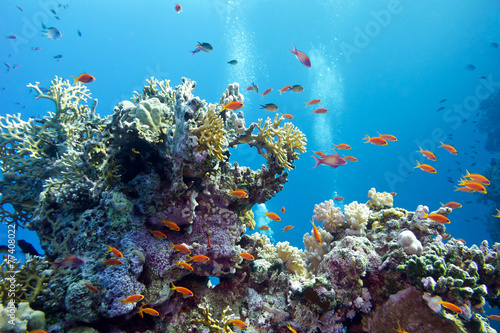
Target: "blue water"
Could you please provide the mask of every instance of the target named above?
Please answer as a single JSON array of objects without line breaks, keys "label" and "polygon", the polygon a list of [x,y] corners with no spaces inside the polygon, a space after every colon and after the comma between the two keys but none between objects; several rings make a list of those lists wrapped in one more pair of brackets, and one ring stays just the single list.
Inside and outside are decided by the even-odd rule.
[{"label": "blue water", "polygon": [[[241,90],[255,82],[262,92],[267,88],[274,88],[273,92],[263,98],[251,91],[244,91],[246,124],[275,114],[259,109],[259,104],[276,103],[282,113],[290,113],[295,117],[293,121],[308,137],[308,152],[300,156],[285,188],[259,210],[278,212],[283,205],[286,209],[281,222],[271,222],[274,241],[285,241],[302,248],[302,235],[310,230],[313,205],[339,195],[344,196],[346,204],[352,201],[366,202],[368,190],[373,186],[379,191],[397,192],[394,205],[413,211],[420,203],[437,210],[440,202],[459,201],[464,207],[453,212],[447,231],[470,244],[478,244],[484,239],[494,241],[486,231],[485,218],[493,207],[475,202],[480,194],[458,193],[453,188],[465,170],[481,173],[492,156],[483,146],[484,135],[478,132],[475,124],[477,105],[463,115],[452,112],[454,106],[469,102],[479,88],[488,92],[487,82],[500,82],[500,49],[491,47],[492,42],[500,43],[500,4],[496,1],[348,1],[218,1],[182,1],[183,12],[176,14],[173,2],[161,1],[1,1],[0,6],[1,36],[16,35],[16,40],[0,38],[1,61],[20,68],[0,71],[0,96],[1,114],[21,113],[24,120],[53,110],[52,102],[35,99],[25,84],[37,81],[46,88],[55,75],[68,79],[85,72],[94,75],[96,80],[88,85],[93,97],[99,99],[98,113],[108,116],[119,101],[130,98],[134,90],[140,91],[147,78],[170,79],[172,87],[180,83],[183,76],[197,81],[196,95],[208,102],[218,102],[228,83],[239,82]],[[356,156],[359,162],[333,169],[323,166],[313,169],[312,150],[322,150],[329,154],[333,143],[347,143],[353,147],[344,154]],[[266,161],[252,149],[242,147],[232,152],[231,160],[256,168]],[[413,169],[417,158],[423,163],[427,161],[416,153],[419,145],[436,153],[437,162],[430,162],[438,171],[436,175]],[[365,135],[376,136],[377,132],[397,135],[398,141],[383,147],[362,143]],[[329,113],[311,115],[311,107],[305,108],[304,103],[314,98],[321,98]],[[50,40],[41,34],[41,23],[58,28],[64,35],[58,40]],[[289,51],[293,46],[309,55],[313,68],[307,69]],[[278,90],[289,84],[301,84],[306,90],[299,94],[289,92],[279,95]],[[212,43],[214,50],[191,55],[198,41]],[[439,147],[439,141],[453,144],[460,153],[455,157]],[[19,237],[36,243],[36,236],[25,230],[19,230]],[[283,234],[281,229],[288,224],[296,227]],[[239,63],[233,66],[226,62],[236,58]],[[50,9],[55,10],[60,20],[56,20]],[[466,70],[473,63],[475,71]],[[0,242],[5,243],[6,237],[3,233]],[[54,55],[63,55],[59,62]],[[448,109],[437,112],[442,105]],[[456,183],[447,182],[450,176]]]}]

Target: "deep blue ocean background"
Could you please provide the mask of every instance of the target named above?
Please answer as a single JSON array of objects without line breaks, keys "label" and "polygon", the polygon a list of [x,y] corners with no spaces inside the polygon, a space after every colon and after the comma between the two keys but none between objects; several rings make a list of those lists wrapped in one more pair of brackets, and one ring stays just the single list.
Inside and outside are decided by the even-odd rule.
[{"label": "deep blue ocean background", "polygon": [[[463,238],[470,245],[493,239],[486,229],[486,218],[495,207],[477,202],[481,195],[455,192],[455,186],[466,170],[482,173],[493,155],[484,148],[485,134],[477,130],[479,108],[471,104],[463,115],[456,113],[453,108],[474,101],[478,89],[485,93],[500,87],[500,49],[491,44],[500,42],[500,2],[496,0],[474,1],[398,1],[360,0],[354,1],[326,0],[310,1],[252,0],[210,1],[182,0],[182,13],[176,13],[173,1],[79,1],[59,0],[21,1],[5,0],[0,2],[0,61],[19,68],[9,70],[0,63],[0,111],[2,115],[21,113],[24,120],[55,110],[51,101],[36,99],[25,85],[38,81],[45,88],[56,75],[72,81],[71,75],[90,74],[97,78],[87,86],[99,101],[97,111],[101,116],[110,115],[117,103],[133,96],[133,91],[141,91],[148,78],[171,79],[171,87],[180,84],[182,76],[198,81],[194,94],[208,102],[217,103],[229,83],[238,82],[245,99],[245,124],[276,115],[258,108],[260,104],[276,103],[282,112],[294,115],[292,122],[306,134],[308,152],[301,155],[284,189],[262,207],[255,207],[257,221],[264,210],[278,212],[283,205],[286,209],[281,222],[271,222],[273,242],[287,241],[303,249],[302,236],[311,230],[311,218],[314,205],[339,195],[345,197],[345,204],[355,201],[366,203],[368,190],[374,186],[378,191],[397,192],[394,206],[413,211],[420,203],[436,210],[441,202],[458,201],[464,205],[449,216],[452,222],[446,229],[454,238]],[[338,152],[357,157],[359,161],[334,169],[323,166],[313,169],[312,151],[321,150],[331,154],[333,144],[346,143],[352,146],[351,150]],[[231,161],[256,168],[266,161],[253,149],[242,146],[232,151]],[[398,141],[383,147],[362,143],[365,135],[376,136],[377,132],[397,135]],[[309,55],[313,66],[307,69],[289,52],[294,46]],[[47,39],[41,32],[41,23],[59,29],[64,35],[58,40]],[[320,106],[330,109],[327,114],[311,114],[312,108],[303,106],[314,97],[322,99]],[[213,52],[191,55],[198,41],[211,43]],[[432,175],[415,168],[416,160],[434,165],[438,172]],[[436,153],[437,162],[430,162],[417,153],[419,145]],[[26,230],[18,230],[18,238],[30,241],[42,252],[34,234]],[[306,89],[301,93],[286,92],[280,95],[278,90],[289,84],[300,84]],[[454,145],[459,152],[457,157],[438,147],[440,141]],[[243,90],[253,82],[259,86],[259,94]],[[274,91],[261,99],[261,92],[271,87]],[[284,225],[295,225],[293,230],[282,233]],[[6,244],[6,233],[1,233],[0,244]],[[239,64],[232,66],[226,62],[235,58]],[[18,36],[15,40],[7,39],[8,34]],[[476,70],[468,70],[467,65],[474,65]]]}]

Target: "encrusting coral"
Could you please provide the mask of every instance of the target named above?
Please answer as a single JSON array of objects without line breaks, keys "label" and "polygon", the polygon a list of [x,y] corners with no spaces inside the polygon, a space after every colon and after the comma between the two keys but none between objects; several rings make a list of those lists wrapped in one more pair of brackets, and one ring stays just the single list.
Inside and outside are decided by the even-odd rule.
[{"label": "encrusting coral", "polygon": [[[68,332],[81,329],[116,332],[232,332],[244,327],[250,332],[285,332],[291,327],[301,332],[341,333],[346,328],[358,332],[371,328],[374,333],[398,326],[380,323],[380,317],[402,303],[397,300],[403,297],[419,303],[421,314],[428,306],[420,296],[425,292],[461,307],[464,313],[455,318],[455,326],[464,328],[464,332],[473,332],[478,327],[489,329],[478,312],[486,302],[498,307],[500,297],[498,253],[500,244],[468,247],[453,239],[443,243],[446,227],[423,217],[424,206],[413,212],[393,207],[393,196],[370,189],[368,203],[354,202],[343,206],[344,212],[331,200],[315,205],[313,219],[318,232],[304,235],[305,251],[284,242],[273,245],[267,236],[244,233],[255,226],[252,207],[268,200],[283,188],[294,162],[305,149],[306,138],[300,130],[279,116],[245,126],[243,111],[224,110],[220,104],[208,104],[192,94],[197,83],[187,79],[173,89],[167,81],[149,80],[142,93],[136,93],[132,100],[120,102],[109,117],[101,118],[95,114],[95,104],[90,108],[82,104],[90,96],[85,88],[56,78],[45,96],[37,84],[32,86],[42,98],[53,99],[57,111],[41,119],[21,120],[20,116],[0,117],[3,171],[1,204],[13,204],[15,212],[2,211],[3,222],[14,223],[36,231],[49,261],[56,262],[69,258],[47,278],[45,262],[26,263],[18,277],[30,282],[18,293],[46,313],[51,331]],[[267,165],[255,170],[228,161],[232,147],[247,143],[265,157]],[[437,312],[430,310],[432,315],[412,318],[415,327],[427,327],[436,321],[451,320],[448,308]],[[244,100],[237,84],[230,84],[221,97],[221,103]],[[119,301],[136,294],[144,295],[144,300],[130,303]],[[29,182],[29,191],[22,192],[24,181]],[[221,282],[213,286],[209,280],[216,277]],[[16,165],[16,159],[25,160],[27,164]],[[397,293],[414,286],[416,291]],[[450,214],[451,210],[440,209],[441,214]]]}]

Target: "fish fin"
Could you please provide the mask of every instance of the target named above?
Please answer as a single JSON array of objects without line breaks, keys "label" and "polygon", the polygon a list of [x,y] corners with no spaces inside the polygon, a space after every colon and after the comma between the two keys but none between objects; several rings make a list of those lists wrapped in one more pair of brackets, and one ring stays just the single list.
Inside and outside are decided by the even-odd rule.
[{"label": "fish fin", "polygon": [[73,85],[74,83],[75,85],[78,81],[78,77],[71,75],[74,79]]},{"label": "fish fin", "polygon": [[49,262],[50,265],[51,263],[54,267],[53,273],[54,272],[55,272],[61,267],[61,263],[55,262]]},{"label": "fish fin", "polygon": [[315,159],[316,163],[316,165],[312,168],[315,168],[319,165],[321,164],[321,160],[315,156],[314,155],[310,155]]}]

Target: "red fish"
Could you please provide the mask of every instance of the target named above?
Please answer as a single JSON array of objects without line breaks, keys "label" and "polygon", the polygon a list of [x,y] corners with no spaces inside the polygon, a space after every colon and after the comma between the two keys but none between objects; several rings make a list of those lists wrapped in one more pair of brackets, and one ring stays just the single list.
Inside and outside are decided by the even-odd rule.
[{"label": "red fish", "polygon": [[321,99],[312,99],[312,100],[306,103],[306,107],[310,105],[312,105],[317,104],[321,102]]},{"label": "red fish", "polygon": [[270,229],[268,226],[265,225],[260,227],[259,226],[259,230],[266,231]]},{"label": "red fish", "polygon": [[394,135],[386,134],[381,134],[378,132],[376,132],[380,135],[378,136],[388,141],[397,141],[397,139]]},{"label": "red fish", "polygon": [[308,68],[311,68],[311,63],[309,58],[306,54],[302,52],[297,50],[295,46],[293,46],[294,48],[293,50],[289,50],[290,52],[294,54],[299,61],[305,66]]},{"label": "red fish", "polygon": [[284,92],[291,90],[292,86],[291,85],[288,85],[284,86],[280,91],[279,89],[280,95]]},{"label": "red fish", "polygon": [[236,101],[234,101],[229,103],[225,105],[224,104],[222,111],[226,110],[224,109],[236,110],[241,108],[245,105],[243,103]]},{"label": "red fish", "polygon": [[283,117],[290,120],[292,120],[295,118],[290,114],[282,114]]},{"label": "red fish", "polygon": [[336,168],[343,165],[347,164],[347,161],[341,157],[338,153],[334,153],[336,154],[325,155],[324,157],[318,158],[316,156],[312,156],[316,161],[316,165],[312,168],[316,168],[319,165],[321,164],[332,167],[332,168]]},{"label": "red fish", "polygon": [[445,204],[441,203],[442,206],[444,207],[448,207],[453,209],[457,209],[462,207],[462,205],[460,203],[456,202],[449,202]]},{"label": "red fish", "polygon": [[332,199],[336,201],[340,201],[344,200],[344,197],[340,196],[337,196]]},{"label": "red fish", "polygon": [[253,83],[252,84],[252,85],[246,88],[247,91],[252,90],[254,90],[254,92],[258,93],[258,86]]},{"label": "red fish", "polygon": [[284,213],[285,213],[285,210],[286,212],[284,205],[281,209],[281,212]]},{"label": "red fish", "polygon": [[59,262],[49,262],[50,265],[51,263],[54,267],[54,272],[58,270],[61,267],[70,267],[73,269],[79,268],[87,262],[83,259],[79,258],[75,255],[66,258]]},{"label": "red fish", "polygon": [[152,230],[146,229],[149,231],[156,237],[160,239],[166,239],[167,237],[163,232],[159,231]]},{"label": "red fish", "polygon": [[86,83],[90,83],[94,81],[95,79],[92,75],[88,74],[82,74],[78,77],[72,76],[74,79],[74,84],[77,82]]},{"label": "red fish", "polygon": [[182,6],[177,4],[176,3],[175,8],[176,12],[178,13],[182,12]]},{"label": "red fish", "polygon": [[84,283],[86,287],[90,290],[95,293],[99,293],[99,290],[95,287],[89,284],[85,283]]},{"label": "red fish", "polygon": [[387,140],[381,137],[373,137],[371,138],[367,135],[366,134],[364,140],[368,140],[364,142],[367,143],[371,143],[375,145],[384,146],[388,144]]},{"label": "red fish", "polygon": [[121,265],[124,263],[121,260],[117,259],[109,259],[102,262],[100,263],[107,266],[116,266]]},{"label": "red fish", "polygon": [[314,109],[312,114],[323,114],[328,112],[328,109],[324,108],[319,108],[315,110]]},{"label": "red fish", "polygon": [[282,230],[282,232],[288,231],[294,228],[294,226],[292,225],[289,225],[285,226]]},{"label": "red fish", "polygon": [[119,258],[123,258],[123,254],[118,250],[115,248],[108,245],[105,245],[109,248],[108,249],[107,253],[111,252],[115,257]]},{"label": "red fish", "polygon": [[272,88],[268,88],[268,90],[267,88],[261,96],[261,98],[266,95],[270,93],[273,89]]},{"label": "red fish", "polygon": [[313,235],[318,245],[321,245],[321,238],[316,226],[315,227],[314,221],[315,220],[311,221],[311,222],[313,226]]}]

